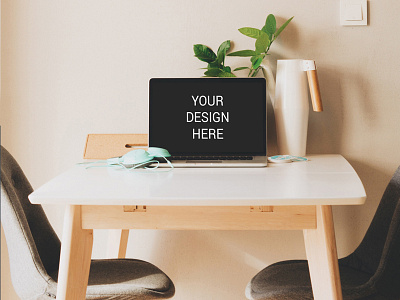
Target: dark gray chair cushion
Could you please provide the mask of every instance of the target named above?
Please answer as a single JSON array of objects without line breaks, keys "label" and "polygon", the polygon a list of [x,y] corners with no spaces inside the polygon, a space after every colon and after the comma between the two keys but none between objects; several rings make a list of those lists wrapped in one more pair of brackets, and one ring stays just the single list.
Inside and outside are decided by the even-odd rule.
[{"label": "dark gray chair cushion", "polygon": [[[165,299],[173,296],[175,291],[172,283],[168,277],[157,267],[147,262],[133,259],[99,259],[94,261],[92,259],[86,299]],[[57,290],[53,289],[49,293],[55,294]],[[57,273],[50,276],[57,279]]]},{"label": "dark gray chair cushion", "polygon": [[[1,221],[3,226],[9,252],[12,283],[16,292],[21,299],[54,299],[56,294],[58,269],[60,253],[60,242],[40,205],[34,205],[29,202],[28,196],[33,190],[23,172],[15,160],[5,149],[1,147]],[[174,285],[167,275],[155,266],[147,262],[131,259],[115,259],[111,260],[92,260],[87,293],[87,299],[163,299],[173,297],[175,290]]]},{"label": "dark gray chair cushion", "polygon": [[[400,300],[400,168],[399,166],[384,193],[375,215],[365,236],[357,249],[350,255],[339,260],[340,277],[342,286],[343,298],[349,300],[357,299],[372,300]],[[298,261],[285,261],[268,266],[251,279],[246,289],[246,295],[248,299],[270,299],[275,300],[298,299],[313,299],[307,260]]]},{"label": "dark gray chair cushion", "polygon": [[[274,299],[278,300],[287,299],[300,299],[304,300],[313,299],[312,291],[309,273],[308,264],[306,260],[297,260],[293,261],[285,261],[273,264],[264,269],[260,272],[252,279],[247,288],[247,293],[251,294],[251,299]],[[340,266],[340,274],[341,278],[343,295],[344,299],[358,299],[367,295],[363,295],[363,289],[360,290],[359,287],[364,285],[371,277],[371,275],[345,266]]]}]

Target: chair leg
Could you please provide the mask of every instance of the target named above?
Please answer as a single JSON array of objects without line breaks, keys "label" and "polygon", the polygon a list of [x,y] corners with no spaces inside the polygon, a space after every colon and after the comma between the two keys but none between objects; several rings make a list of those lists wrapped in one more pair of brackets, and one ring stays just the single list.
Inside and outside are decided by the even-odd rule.
[{"label": "chair leg", "polygon": [[64,222],[60,261],[57,292],[57,300],[85,299],[90,267],[93,242],[93,230],[90,229],[82,230],[81,210],[81,206],[77,205],[70,205],[66,207]]},{"label": "chair leg", "polygon": [[124,258],[126,257],[126,253],[129,234],[129,230],[127,229],[109,229],[108,232],[107,258]]},{"label": "chair leg", "polygon": [[336,244],[331,206],[327,205],[323,206],[316,206],[317,222],[317,229],[307,229],[303,230],[305,245],[313,291],[314,299],[333,300],[342,299],[342,294],[338,264]]}]

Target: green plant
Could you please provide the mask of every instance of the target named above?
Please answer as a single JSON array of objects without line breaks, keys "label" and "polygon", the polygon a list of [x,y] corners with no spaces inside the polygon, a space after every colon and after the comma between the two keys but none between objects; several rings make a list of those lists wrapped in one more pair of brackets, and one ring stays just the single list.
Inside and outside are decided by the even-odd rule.
[{"label": "green plant", "polygon": [[202,61],[208,63],[207,68],[202,68],[207,70],[203,73],[205,77],[236,77],[232,72],[230,67],[225,65],[225,58],[227,53],[231,46],[230,40],[226,40],[220,45],[216,55],[211,48],[201,44],[197,44],[193,46],[194,53],[197,58]]},{"label": "green plant", "polygon": [[243,50],[230,53],[228,56],[250,57],[251,67],[240,67],[235,69],[234,71],[249,69],[248,77],[252,77],[256,76],[260,69],[262,61],[268,54],[271,45],[290,22],[293,18],[288,19],[281,27],[277,28],[276,23],[276,19],[273,14],[269,14],[266,19],[265,25],[260,29],[253,28],[249,27],[245,27],[238,29],[241,33],[249,37],[256,39],[255,44],[255,50]]}]

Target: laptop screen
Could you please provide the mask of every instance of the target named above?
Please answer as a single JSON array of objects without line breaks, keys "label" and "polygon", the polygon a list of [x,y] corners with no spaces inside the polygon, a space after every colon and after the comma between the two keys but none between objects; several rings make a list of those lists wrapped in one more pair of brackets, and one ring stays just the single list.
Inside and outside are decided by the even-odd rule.
[{"label": "laptop screen", "polygon": [[201,155],[214,156],[231,155],[262,156],[266,155],[266,82],[264,78],[152,78],[149,85],[149,146],[165,148],[174,156],[181,155]]}]

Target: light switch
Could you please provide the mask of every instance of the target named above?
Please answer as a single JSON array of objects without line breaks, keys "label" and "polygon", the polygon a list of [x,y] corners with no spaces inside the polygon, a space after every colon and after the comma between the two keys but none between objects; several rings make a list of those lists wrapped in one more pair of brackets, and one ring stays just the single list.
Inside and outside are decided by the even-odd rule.
[{"label": "light switch", "polygon": [[367,9],[367,0],[340,0],[340,24],[343,26],[354,26],[367,25],[367,18],[368,14]]},{"label": "light switch", "polygon": [[348,21],[362,21],[362,8],[361,4],[348,4],[350,5],[346,5],[345,12],[345,20]]}]

